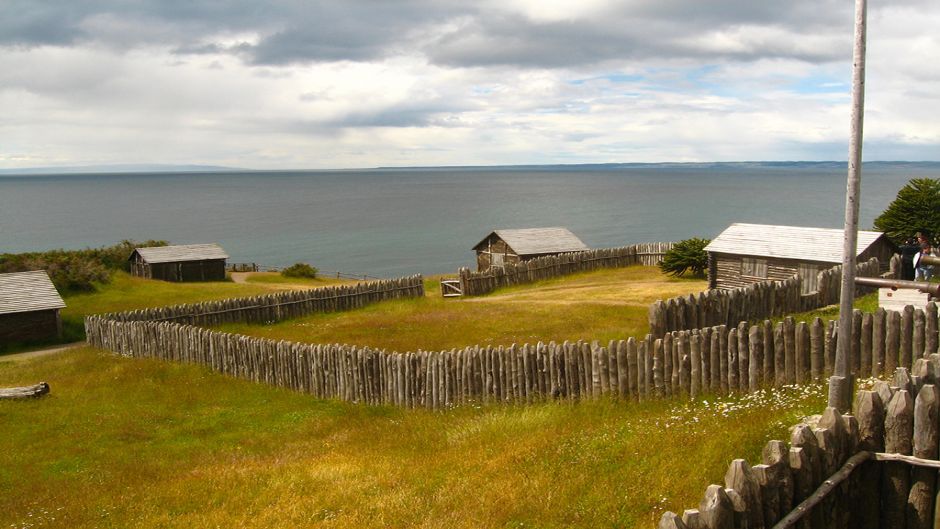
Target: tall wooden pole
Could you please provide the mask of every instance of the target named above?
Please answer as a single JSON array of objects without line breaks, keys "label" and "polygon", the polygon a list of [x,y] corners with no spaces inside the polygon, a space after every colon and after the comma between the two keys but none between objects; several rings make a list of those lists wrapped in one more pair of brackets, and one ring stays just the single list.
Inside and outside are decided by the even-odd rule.
[{"label": "tall wooden pole", "polygon": [[848,365],[848,355],[851,347],[853,328],[853,305],[855,289],[855,274],[860,190],[862,161],[866,36],[867,0],[856,0],[855,9],[855,32],[854,37],[852,104],[845,211],[842,282],[840,300],[839,335],[833,375],[830,379],[828,404],[844,413],[850,410],[851,406],[854,381]]}]

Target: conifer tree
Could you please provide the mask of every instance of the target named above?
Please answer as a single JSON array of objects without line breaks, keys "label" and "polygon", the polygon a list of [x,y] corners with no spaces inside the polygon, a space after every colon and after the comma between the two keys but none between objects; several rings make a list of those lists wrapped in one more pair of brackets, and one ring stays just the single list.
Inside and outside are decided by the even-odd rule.
[{"label": "conifer tree", "polygon": [[664,273],[675,276],[681,276],[690,270],[694,276],[703,277],[708,266],[708,257],[705,248],[711,240],[698,238],[691,238],[676,243],[665,255],[659,266]]},{"label": "conifer tree", "polygon": [[940,234],[940,179],[922,178],[917,178],[909,181],[898,193],[895,199],[882,214],[875,219],[874,226],[876,230],[884,232],[890,239],[899,244],[912,237],[919,231],[935,238]]}]

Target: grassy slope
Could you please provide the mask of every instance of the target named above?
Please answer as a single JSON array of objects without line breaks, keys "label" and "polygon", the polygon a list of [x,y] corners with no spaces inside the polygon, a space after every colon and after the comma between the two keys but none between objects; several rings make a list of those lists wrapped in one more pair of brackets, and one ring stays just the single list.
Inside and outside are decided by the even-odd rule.
[{"label": "grassy slope", "polygon": [[466,528],[531,527],[653,527],[661,512],[696,506],[707,483],[721,483],[730,458],[745,456],[753,463],[766,439],[783,437],[787,425],[823,406],[824,394],[819,387],[734,402],[693,404],[665,401],[641,403],[598,402],[465,408],[439,413],[340,404],[219,376],[195,366],[118,358],[87,347],[68,353],[17,364],[0,362],[0,386],[50,382],[52,394],[37,401],[0,403],[0,527],[443,527]]},{"label": "grassy slope", "polygon": [[662,275],[656,267],[631,267],[580,274],[501,290],[487,296],[470,298],[448,299],[441,298],[438,280],[427,279],[425,299],[381,303],[350,313],[319,314],[274,325],[227,325],[223,330],[270,338],[327,343],[347,343],[403,351],[420,349],[439,350],[474,345],[496,345],[555,340],[597,339],[602,341],[645,335],[648,331],[648,305],[657,299],[700,291],[707,286],[705,281],[674,278]]}]

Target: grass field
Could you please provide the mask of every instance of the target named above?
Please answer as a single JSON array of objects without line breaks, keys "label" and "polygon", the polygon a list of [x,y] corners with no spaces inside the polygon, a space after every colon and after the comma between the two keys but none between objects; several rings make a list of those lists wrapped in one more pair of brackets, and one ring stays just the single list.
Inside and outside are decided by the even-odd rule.
[{"label": "grass field", "polygon": [[439,413],[337,403],[220,376],[196,366],[117,357],[88,347],[20,363],[0,361],[0,386],[32,384],[45,379],[53,388],[49,396],[31,402],[0,401],[0,528],[271,527],[359,528],[364,527],[477,528],[654,527],[662,511],[696,507],[707,484],[720,483],[731,458],[746,457],[753,463],[766,440],[785,437],[785,427],[824,406],[824,391],[816,386],[757,395],[740,400],[707,398],[693,403],[675,401],[552,403],[529,406],[466,407]]},{"label": "grass field", "polygon": [[224,325],[223,330],[268,338],[317,343],[346,343],[398,351],[443,350],[477,344],[496,345],[555,340],[606,340],[645,336],[648,331],[648,305],[656,300],[703,290],[708,285],[702,280],[675,278],[663,275],[658,268],[637,266],[572,275],[532,284],[503,289],[486,296],[467,298],[446,299],[441,297],[438,278],[426,279],[426,295],[423,299],[385,302],[347,313],[318,314],[273,325]]}]

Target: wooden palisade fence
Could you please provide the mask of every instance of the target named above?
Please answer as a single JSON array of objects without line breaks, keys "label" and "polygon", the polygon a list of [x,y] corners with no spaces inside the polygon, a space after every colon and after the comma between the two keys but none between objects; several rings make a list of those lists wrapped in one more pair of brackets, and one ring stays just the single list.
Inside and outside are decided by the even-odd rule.
[{"label": "wooden palisade fence", "polygon": [[[746,287],[729,290],[712,289],[695,295],[691,294],[653,303],[649,309],[649,320],[651,333],[658,338],[671,331],[694,329],[717,325],[735,325],[738,321],[781,317],[792,313],[803,312],[838,303],[841,286],[841,265],[818,273],[818,291],[802,295],[802,279],[798,276],[782,281],[765,281]],[[890,271],[882,275],[877,257],[857,265],[857,277],[896,277],[896,271],[901,268],[893,263]],[[857,287],[857,295],[863,295],[873,290],[869,288]]]},{"label": "wooden palisade fence", "polygon": [[663,256],[672,247],[673,243],[663,242],[652,242],[614,248],[600,249],[541,257],[517,264],[512,264],[475,273],[466,268],[461,268],[458,273],[462,295],[467,296],[483,295],[502,287],[529,283],[575,273],[607,268],[616,268],[637,265],[655,266],[662,261]]},{"label": "wooden palisade fence", "polygon": [[938,526],[940,520],[935,505],[937,498],[938,441],[940,430],[938,377],[940,373],[940,354],[918,360],[916,375],[911,376],[906,369],[898,369],[892,382],[877,381],[871,391],[858,391],[852,415],[842,415],[834,408],[827,408],[821,416],[792,427],[789,444],[779,440],[770,441],[763,450],[760,464],[752,466],[742,459],[736,459],[729,466],[722,485],[709,485],[697,509],[685,510],[681,516],[671,512],[664,513],[659,523],[659,529],[707,528],[711,529],[766,528],[849,529],[903,528],[924,529]]},{"label": "wooden palisade fence", "polygon": [[[609,396],[635,400],[674,395],[696,397],[704,393],[751,392],[766,386],[817,381],[831,373],[838,334],[835,322],[795,323],[791,318],[774,324],[768,320],[754,325],[742,322],[736,327],[718,326],[697,330],[672,332],[663,337],[612,341],[605,346],[583,342],[545,343],[492,347],[473,346],[458,350],[397,353],[350,345],[290,343],[209,330],[197,325],[214,325],[235,321],[276,321],[305,311],[349,309],[377,299],[419,294],[420,277],[355,286],[303,292],[309,302],[279,294],[282,305],[274,305],[272,296],[87,317],[86,328],[89,343],[127,356],[149,357],[203,364],[229,375],[347,401],[439,409],[470,402],[528,402],[553,398],[581,399]],[[849,367],[862,377],[890,374],[898,367],[913,368],[917,359],[938,351],[938,306],[932,302],[922,310],[908,307],[902,312],[857,313]]]}]

